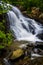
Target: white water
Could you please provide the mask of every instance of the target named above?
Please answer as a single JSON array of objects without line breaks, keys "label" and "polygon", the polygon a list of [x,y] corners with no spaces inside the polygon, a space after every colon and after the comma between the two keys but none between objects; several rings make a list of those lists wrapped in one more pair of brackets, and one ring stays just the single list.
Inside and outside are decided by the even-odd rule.
[{"label": "white water", "polygon": [[11,65],[5,57],[3,60],[5,65]]},{"label": "white water", "polygon": [[13,34],[17,37],[15,38],[19,41],[23,40],[27,41],[36,42],[36,41],[43,42],[43,40],[41,40],[37,37],[35,36],[43,32],[43,26],[42,25],[37,23],[35,20],[28,18],[24,17],[18,8],[11,5],[10,6],[12,7],[12,11],[11,9],[8,13],[7,12],[10,23],[10,28],[13,32]]}]

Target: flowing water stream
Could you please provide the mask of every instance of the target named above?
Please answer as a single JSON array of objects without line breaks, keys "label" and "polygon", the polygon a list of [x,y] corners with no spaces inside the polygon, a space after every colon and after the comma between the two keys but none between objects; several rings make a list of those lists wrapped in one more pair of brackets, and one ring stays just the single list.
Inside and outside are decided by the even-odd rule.
[{"label": "flowing water stream", "polygon": [[38,35],[43,34],[43,26],[39,23],[32,19],[28,18],[24,16],[23,15],[18,8],[11,5],[9,5],[13,8],[7,13],[9,20],[10,24],[10,28],[13,32],[13,35],[15,35],[17,40],[19,41],[23,40],[33,42],[37,42],[35,41],[39,42],[43,42],[43,38],[39,38],[41,37],[37,35],[40,34]]},{"label": "flowing water stream", "polygon": [[[5,4],[4,7],[7,8],[7,6],[10,6],[11,8],[12,9],[7,12],[8,18],[7,19],[9,20],[10,24],[10,29],[13,33],[13,34],[16,38],[18,41],[24,40],[27,41],[34,42],[38,41],[39,42],[43,42],[43,25],[39,23],[33,19],[28,18],[24,16],[18,8],[9,4],[8,3],[6,7],[6,3],[4,3]],[[0,5],[4,5],[3,4],[2,0],[0,3]]]}]

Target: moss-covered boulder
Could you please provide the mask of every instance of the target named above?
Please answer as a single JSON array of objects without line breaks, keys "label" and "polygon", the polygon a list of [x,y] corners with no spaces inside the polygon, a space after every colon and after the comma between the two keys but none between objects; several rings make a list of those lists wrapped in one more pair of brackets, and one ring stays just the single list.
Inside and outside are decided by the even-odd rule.
[{"label": "moss-covered boulder", "polygon": [[15,51],[13,51],[12,56],[9,58],[13,60],[14,59],[16,59],[23,55],[24,53],[22,49],[18,49]]}]

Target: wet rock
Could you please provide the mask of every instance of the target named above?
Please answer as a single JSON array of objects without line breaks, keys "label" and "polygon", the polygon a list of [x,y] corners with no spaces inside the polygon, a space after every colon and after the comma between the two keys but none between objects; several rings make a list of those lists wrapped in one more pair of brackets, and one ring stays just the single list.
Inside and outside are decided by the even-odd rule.
[{"label": "wet rock", "polygon": [[[43,33],[41,33],[37,35],[38,38],[42,40],[43,40]],[[43,31],[42,30],[42,32],[43,32]]]},{"label": "wet rock", "polygon": [[17,49],[15,52],[14,50],[10,59],[16,59],[23,55],[24,54],[22,49]]}]

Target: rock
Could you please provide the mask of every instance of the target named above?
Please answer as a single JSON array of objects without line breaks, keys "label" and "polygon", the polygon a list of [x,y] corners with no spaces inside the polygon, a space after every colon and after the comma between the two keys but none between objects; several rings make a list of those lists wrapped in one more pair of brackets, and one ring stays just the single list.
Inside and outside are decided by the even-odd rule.
[{"label": "rock", "polygon": [[43,24],[43,14],[40,10],[40,9],[36,7],[32,7],[31,12],[31,13],[27,15],[29,17],[33,19],[42,24]]},{"label": "rock", "polygon": [[39,16],[40,19],[43,19],[43,14],[42,12]]},{"label": "rock", "polygon": [[31,13],[35,16],[35,15],[38,16],[39,16],[40,13],[39,8],[35,7],[32,7],[32,9]]},{"label": "rock", "polygon": [[10,59],[16,59],[23,55],[24,54],[22,49],[17,49],[15,52],[14,50]]},{"label": "rock", "polygon": [[25,15],[26,15],[27,11],[25,11],[21,12]]},{"label": "rock", "polygon": [[37,36],[39,39],[43,40],[43,30],[42,33],[37,34]]},{"label": "rock", "polygon": [[10,23],[8,17],[8,15],[6,13],[4,17],[5,17],[5,22],[6,20],[5,25],[6,29],[5,27],[6,33],[9,32],[10,28]]}]

